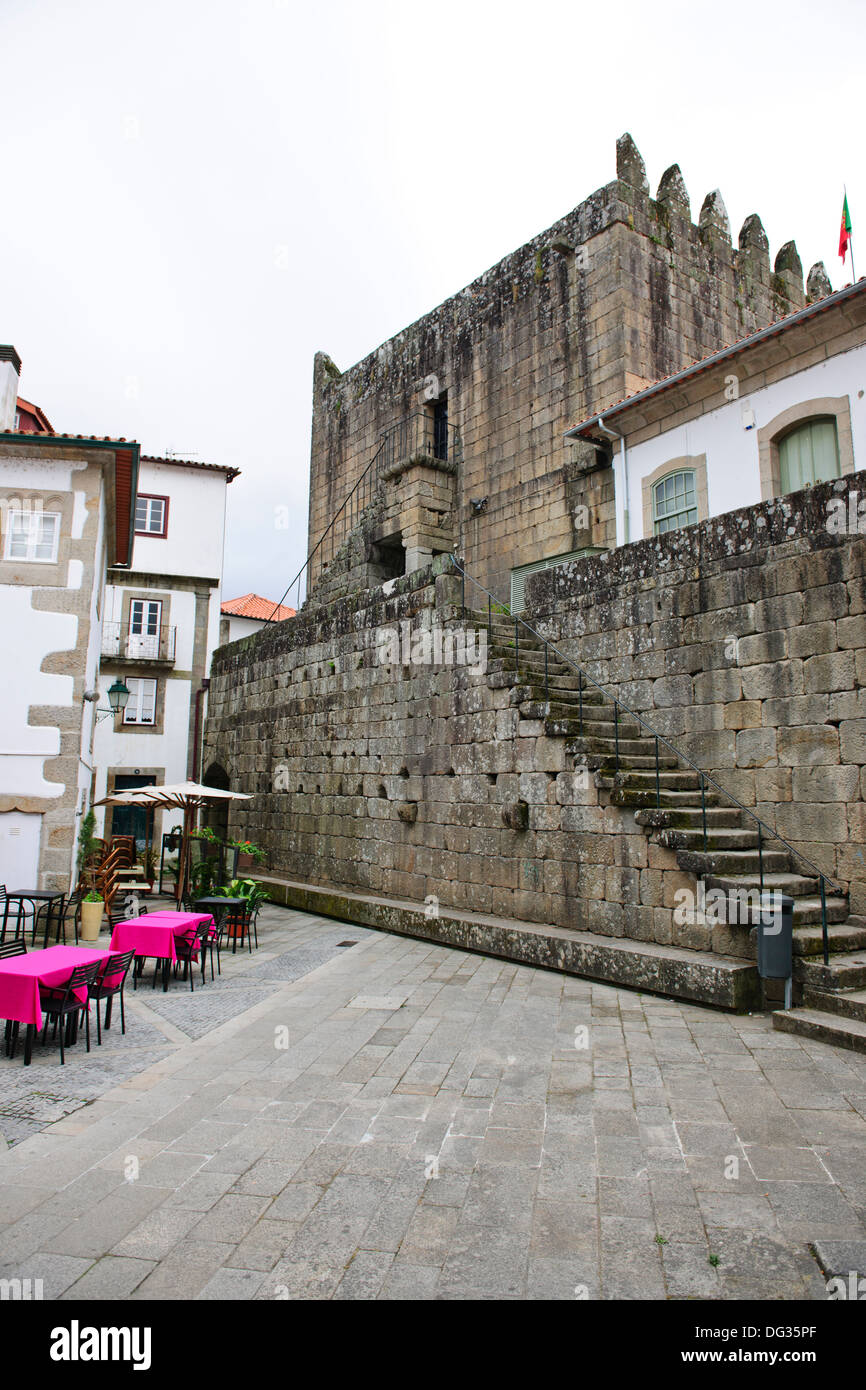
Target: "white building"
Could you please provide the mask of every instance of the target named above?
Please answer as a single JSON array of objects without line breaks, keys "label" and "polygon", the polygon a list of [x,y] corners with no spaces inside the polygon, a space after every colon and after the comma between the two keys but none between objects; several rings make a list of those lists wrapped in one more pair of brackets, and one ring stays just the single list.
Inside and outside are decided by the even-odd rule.
[{"label": "white building", "polygon": [[74,872],[78,825],[93,793],[93,731],[98,712],[93,697],[98,685],[107,566],[120,577],[132,556],[139,445],[131,442],[19,431],[14,429],[20,361],[13,347],[0,347],[0,602],[5,660],[0,692],[0,882],[8,888],[69,888]]},{"label": "white building", "polygon": [[[101,640],[101,685],[105,691],[119,676],[131,692],[124,712],[97,725],[94,747],[97,800],[115,790],[159,783],[201,779],[200,749],[211,655],[220,640],[220,588],[223,560],[227,484],[238,474],[236,469],[194,462],[141,457],[136,509],[134,569],[109,571]],[[144,811],[111,806],[97,812],[103,836],[133,833],[141,843],[148,831]],[[178,816],[156,812],[153,841],[158,852],[161,831],[170,831]]]},{"label": "white building", "polygon": [[860,280],[622,401],[575,427],[566,437],[593,441],[612,451],[615,474],[617,545],[636,541],[850,473],[866,464],[866,280]]},{"label": "white building", "polygon": [[253,593],[235,599],[222,601],[221,609],[220,645],[235,641],[259,631],[270,623],[278,623],[296,616],[296,610],[288,606],[273,602]]}]

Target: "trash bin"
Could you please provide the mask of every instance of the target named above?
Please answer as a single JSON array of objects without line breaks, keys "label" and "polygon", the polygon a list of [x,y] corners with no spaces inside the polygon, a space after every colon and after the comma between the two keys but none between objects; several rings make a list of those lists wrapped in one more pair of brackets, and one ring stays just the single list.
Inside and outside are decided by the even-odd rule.
[{"label": "trash bin", "polygon": [[770,893],[763,896],[760,917],[757,927],[757,949],[759,974],[762,978],[779,979],[789,979],[792,973],[793,910],[794,899],[781,893]]}]

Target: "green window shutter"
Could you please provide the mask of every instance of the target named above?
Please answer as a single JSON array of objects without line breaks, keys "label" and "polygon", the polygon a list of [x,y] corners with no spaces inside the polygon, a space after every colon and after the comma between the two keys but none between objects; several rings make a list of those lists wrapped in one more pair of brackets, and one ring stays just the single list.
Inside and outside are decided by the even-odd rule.
[{"label": "green window shutter", "polygon": [[779,442],[780,485],[782,495],[797,491],[809,485],[840,477],[840,463],[835,419],[830,418],[809,421],[793,430]]}]

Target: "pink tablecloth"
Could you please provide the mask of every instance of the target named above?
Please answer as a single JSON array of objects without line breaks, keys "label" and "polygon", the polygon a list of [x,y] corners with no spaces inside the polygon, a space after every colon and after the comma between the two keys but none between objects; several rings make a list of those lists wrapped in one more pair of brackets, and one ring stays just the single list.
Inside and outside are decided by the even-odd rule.
[{"label": "pink tablecloth", "polygon": [[39,996],[39,984],[56,988],[66,982],[76,966],[109,959],[110,952],[105,950],[58,945],[19,956],[13,956],[0,960],[0,1019],[35,1025],[38,1030],[43,1024]]},{"label": "pink tablecloth", "polygon": [[119,923],[115,926],[111,940],[111,950],[119,952],[134,949],[137,956],[172,960],[177,960],[175,937],[182,934],[201,921],[213,923],[210,914],[166,912],[148,914]]}]

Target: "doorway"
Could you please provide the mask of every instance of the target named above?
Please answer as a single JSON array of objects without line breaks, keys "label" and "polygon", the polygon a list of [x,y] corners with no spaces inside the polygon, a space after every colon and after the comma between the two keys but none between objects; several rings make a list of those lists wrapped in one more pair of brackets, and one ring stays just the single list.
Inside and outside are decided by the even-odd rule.
[{"label": "doorway", "polygon": [[23,813],[16,810],[0,814],[0,883],[8,889],[37,887],[42,816],[38,813]]},{"label": "doorway", "polygon": [[[151,830],[153,811],[141,806],[125,806],[120,805],[112,807],[111,836],[132,836],[135,841],[136,854],[142,852],[149,842]],[[157,780],[155,775],[136,774],[115,774],[114,791],[136,790],[142,787],[155,785]]]}]

